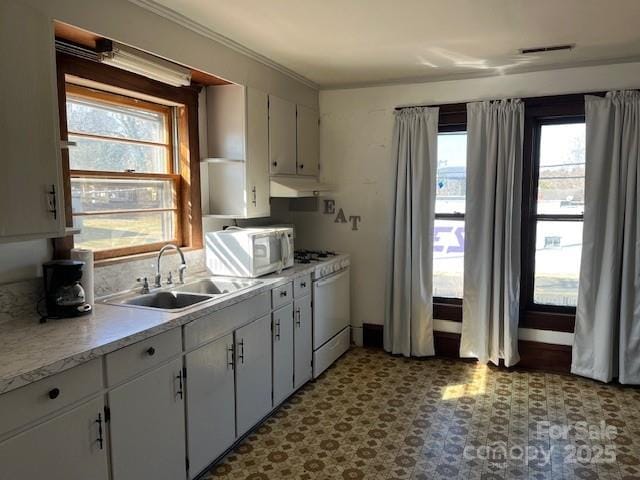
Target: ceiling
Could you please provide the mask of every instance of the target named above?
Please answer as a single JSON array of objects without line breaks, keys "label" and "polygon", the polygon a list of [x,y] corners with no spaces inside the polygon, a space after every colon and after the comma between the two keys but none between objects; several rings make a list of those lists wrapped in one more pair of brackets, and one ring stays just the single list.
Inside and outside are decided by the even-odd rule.
[{"label": "ceiling", "polygon": [[[411,80],[425,81],[448,78],[494,75],[559,67],[640,59],[640,0],[284,0],[144,0],[143,4],[157,4],[241,45],[304,77],[322,88],[389,83]],[[574,50],[524,56],[517,53],[520,48],[547,46],[556,44],[576,44]]]}]

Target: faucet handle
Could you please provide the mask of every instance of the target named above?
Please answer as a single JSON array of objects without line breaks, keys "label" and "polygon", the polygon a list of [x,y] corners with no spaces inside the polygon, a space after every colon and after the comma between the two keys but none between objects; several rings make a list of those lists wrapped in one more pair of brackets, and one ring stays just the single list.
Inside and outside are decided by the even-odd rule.
[{"label": "faucet handle", "polygon": [[172,271],[169,271],[166,282],[167,285],[172,285],[173,283]]},{"label": "faucet handle", "polygon": [[142,283],[141,293],[145,294],[148,293],[149,293],[149,286],[147,277],[143,277],[141,278],[137,278],[137,282],[140,283]]}]

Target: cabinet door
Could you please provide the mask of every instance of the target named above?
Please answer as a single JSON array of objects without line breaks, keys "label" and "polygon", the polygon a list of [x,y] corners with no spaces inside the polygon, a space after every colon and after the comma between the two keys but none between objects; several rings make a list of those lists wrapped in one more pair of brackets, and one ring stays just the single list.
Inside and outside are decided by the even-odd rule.
[{"label": "cabinet door", "polygon": [[186,478],[185,428],[183,399],[184,393],[184,383],[182,373],[182,359],[177,359],[128,383],[109,392],[108,396],[111,413],[110,425],[113,480],[135,480],[145,478],[157,480],[174,480]]},{"label": "cabinet door", "polygon": [[267,94],[247,87],[246,96],[247,119],[246,128],[247,147],[246,170],[246,193],[247,217],[265,217],[270,215],[269,168],[269,150],[268,99]]},{"label": "cabinet door", "polygon": [[269,151],[270,171],[271,175],[288,174],[296,175],[296,104],[273,96],[269,96]]},{"label": "cabinet door", "polygon": [[188,374],[187,381],[187,428],[189,467],[189,475],[192,479],[197,475],[228,448],[232,445],[235,439],[235,421],[233,348],[233,335],[232,333],[186,355],[185,360]]},{"label": "cabinet door", "polygon": [[[0,480],[8,480],[46,478],[50,480],[108,480],[108,463],[106,451],[106,430],[104,424],[104,400],[100,398],[89,402],[65,414],[59,416],[12,438],[0,443]],[[98,440],[102,438],[102,443]]]},{"label": "cabinet door", "polygon": [[319,172],[319,119],[318,112],[302,105],[297,105],[297,175],[308,175],[317,176]]},{"label": "cabinet door", "polygon": [[237,436],[241,436],[262,419],[271,410],[272,404],[271,344],[271,316],[267,315],[235,331],[236,367],[236,420]]},{"label": "cabinet door", "polygon": [[61,167],[59,121],[58,117],[53,24],[51,20],[21,0],[5,0],[0,3],[0,63],[4,66],[0,81],[2,104],[0,111],[0,143],[2,147],[2,174],[0,178],[0,238],[10,239],[48,237],[60,235],[64,229],[64,209],[60,177]]},{"label": "cabinet door", "polygon": [[294,388],[298,389],[312,378],[312,356],[313,352],[312,341],[312,315],[311,296],[308,295],[300,299],[295,300],[294,305]]},{"label": "cabinet door", "polygon": [[273,312],[273,325],[272,329],[273,343],[273,407],[278,405],[293,393],[294,357],[293,304],[289,304]]}]

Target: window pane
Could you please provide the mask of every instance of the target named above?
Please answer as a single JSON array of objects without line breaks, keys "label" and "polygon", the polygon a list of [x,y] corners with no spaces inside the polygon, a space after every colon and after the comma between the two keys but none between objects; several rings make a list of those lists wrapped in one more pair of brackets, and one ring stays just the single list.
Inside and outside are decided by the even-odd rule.
[{"label": "window pane", "polygon": [[537,200],[537,214],[582,214],[584,210],[585,143],[585,123],[574,123],[572,124],[545,125],[541,126],[539,182]]},{"label": "window pane", "polygon": [[160,146],[122,143],[122,142],[91,139],[76,136],[69,134],[69,140],[77,143],[77,145],[69,149],[69,155],[70,169],[75,170],[107,171],[122,172],[129,170],[144,173],[169,173],[168,162],[168,147]]},{"label": "window pane", "polygon": [[466,132],[452,132],[438,134],[436,194],[436,201],[435,208],[436,213],[465,213],[466,167],[466,152],[467,136]]},{"label": "window pane", "polygon": [[462,298],[463,288],[464,244],[464,220],[446,220],[436,219],[434,225],[433,272],[433,295],[439,297]]},{"label": "window pane", "polygon": [[88,248],[96,251],[135,246],[166,241],[174,240],[176,235],[174,230],[175,212],[143,212],[141,213],[122,213],[74,217],[74,227],[82,229],[81,234],[74,236],[74,242],[77,247]]},{"label": "window pane", "polygon": [[166,116],[162,113],[124,105],[116,105],[91,99],[87,99],[69,94],[67,98],[67,121],[68,131],[161,143],[167,143],[166,132]]},{"label": "window pane", "polygon": [[158,209],[171,209],[175,207],[175,195],[171,180],[113,179],[85,178],[71,178],[72,208],[73,213],[101,212],[125,210]]},{"label": "window pane", "polygon": [[577,306],[578,281],[582,246],[582,222],[542,221],[537,222],[536,241],[534,291],[534,303],[567,306]]}]

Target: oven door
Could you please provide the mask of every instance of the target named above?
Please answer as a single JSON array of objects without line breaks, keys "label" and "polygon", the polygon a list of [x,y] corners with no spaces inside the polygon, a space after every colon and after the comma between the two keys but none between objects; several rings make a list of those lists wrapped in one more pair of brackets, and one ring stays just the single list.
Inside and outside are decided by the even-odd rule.
[{"label": "oven door", "polygon": [[348,268],[313,283],[313,348],[315,351],[350,324],[350,298],[349,291],[350,285]]}]

